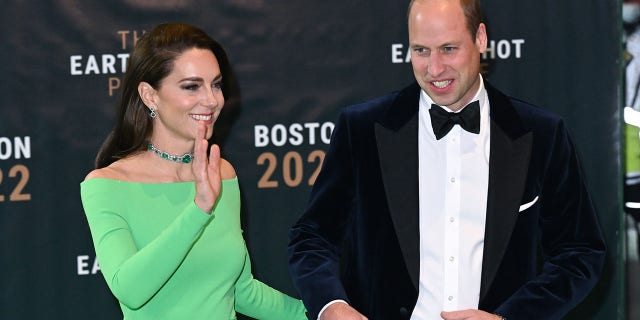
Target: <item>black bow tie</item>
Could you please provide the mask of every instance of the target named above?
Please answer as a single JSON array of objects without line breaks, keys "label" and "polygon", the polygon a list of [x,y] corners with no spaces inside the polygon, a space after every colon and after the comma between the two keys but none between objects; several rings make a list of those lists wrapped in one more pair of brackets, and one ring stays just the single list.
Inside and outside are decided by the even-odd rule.
[{"label": "black bow tie", "polygon": [[437,140],[438,140],[445,136],[453,127],[456,123],[469,132],[477,134],[480,132],[480,116],[479,103],[477,100],[470,103],[459,112],[449,112],[434,103],[429,110],[433,130]]}]

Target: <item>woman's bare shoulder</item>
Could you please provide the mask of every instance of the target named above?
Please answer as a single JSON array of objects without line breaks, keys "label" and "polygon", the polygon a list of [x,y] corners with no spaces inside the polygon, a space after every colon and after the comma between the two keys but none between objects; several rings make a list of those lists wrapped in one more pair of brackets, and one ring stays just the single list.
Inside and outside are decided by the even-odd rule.
[{"label": "woman's bare shoulder", "polygon": [[91,179],[99,178],[117,180],[126,180],[128,170],[126,165],[123,165],[123,162],[128,162],[124,160],[119,160],[106,167],[96,169],[92,171],[85,177],[85,181]]}]

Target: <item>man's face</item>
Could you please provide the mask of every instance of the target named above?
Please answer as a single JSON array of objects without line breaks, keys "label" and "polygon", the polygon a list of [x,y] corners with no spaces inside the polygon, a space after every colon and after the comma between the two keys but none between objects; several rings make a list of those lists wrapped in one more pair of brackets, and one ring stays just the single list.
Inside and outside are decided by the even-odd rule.
[{"label": "man's face", "polygon": [[420,86],[431,98],[437,104],[446,106],[455,111],[461,109],[472,99],[480,85],[479,69],[480,65],[480,54],[486,51],[487,36],[484,24],[480,24],[475,37],[471,36],[466,24],[466,19],[461,8],[459,0],[424,0],[415,2],[411,9],[408,22],[412,64],[415,77]]}]

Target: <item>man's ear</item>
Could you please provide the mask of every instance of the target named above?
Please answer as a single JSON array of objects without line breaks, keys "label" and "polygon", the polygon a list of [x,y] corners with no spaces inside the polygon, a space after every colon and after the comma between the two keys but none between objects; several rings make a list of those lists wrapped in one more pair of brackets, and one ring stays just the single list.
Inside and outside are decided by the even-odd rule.
[{"label": "man's ear", "polygon": [[140,97],[143,102],[148,108],[152,108],[152,107],[157,110],[156,95],[156,91],[149,83],[145,82],[140,82],[138,86],[138,93]]},{"label": "man's ear", "polygon": [[487,45],[488,41],[488,39],[486,31],[486,27],[484,23],[480,23],[477,30],[476,35],[475,42],[479,52],[482,53],[486,52]]}]

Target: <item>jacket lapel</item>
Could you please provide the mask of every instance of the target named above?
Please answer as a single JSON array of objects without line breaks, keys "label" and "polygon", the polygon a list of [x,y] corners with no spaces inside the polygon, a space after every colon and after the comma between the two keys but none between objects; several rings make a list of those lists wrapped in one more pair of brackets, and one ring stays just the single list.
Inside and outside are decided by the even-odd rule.
[{"label": "jacket lapel", "polygon": [[375,126],[375,133],[382,178],[391,217],[408,272],[414,286],[418,291],[419,271],[419,255],[418,192],[418,122],[419,86],[415,84],[400,92],[386,114]]},{"label": "jacket lapel", "polygon": [[[480,301],[485,297],[494,279],[513,230],[525,185],[533,137],[532,132],[525,130],[519,118],[507,97],[485,82],[491,105],[491,147],[487,206]],[[374,127],[383,183],[392,221],[410,278],[417,291],[419,280],[419,247],[418,152],[418,123],[419,87],[415,84],[402,90],[385,115]]]},{"label": "jacket lapel", "polygon": [[518,211],[524,190],[530,160],[533,137],[533,133],[525,129],[508,98],[485,82],[490,102],[491,125],[489,178],[482,272],[481,279],[480,302],[484,299],[495,277],[509,242],[517,217]]}]

